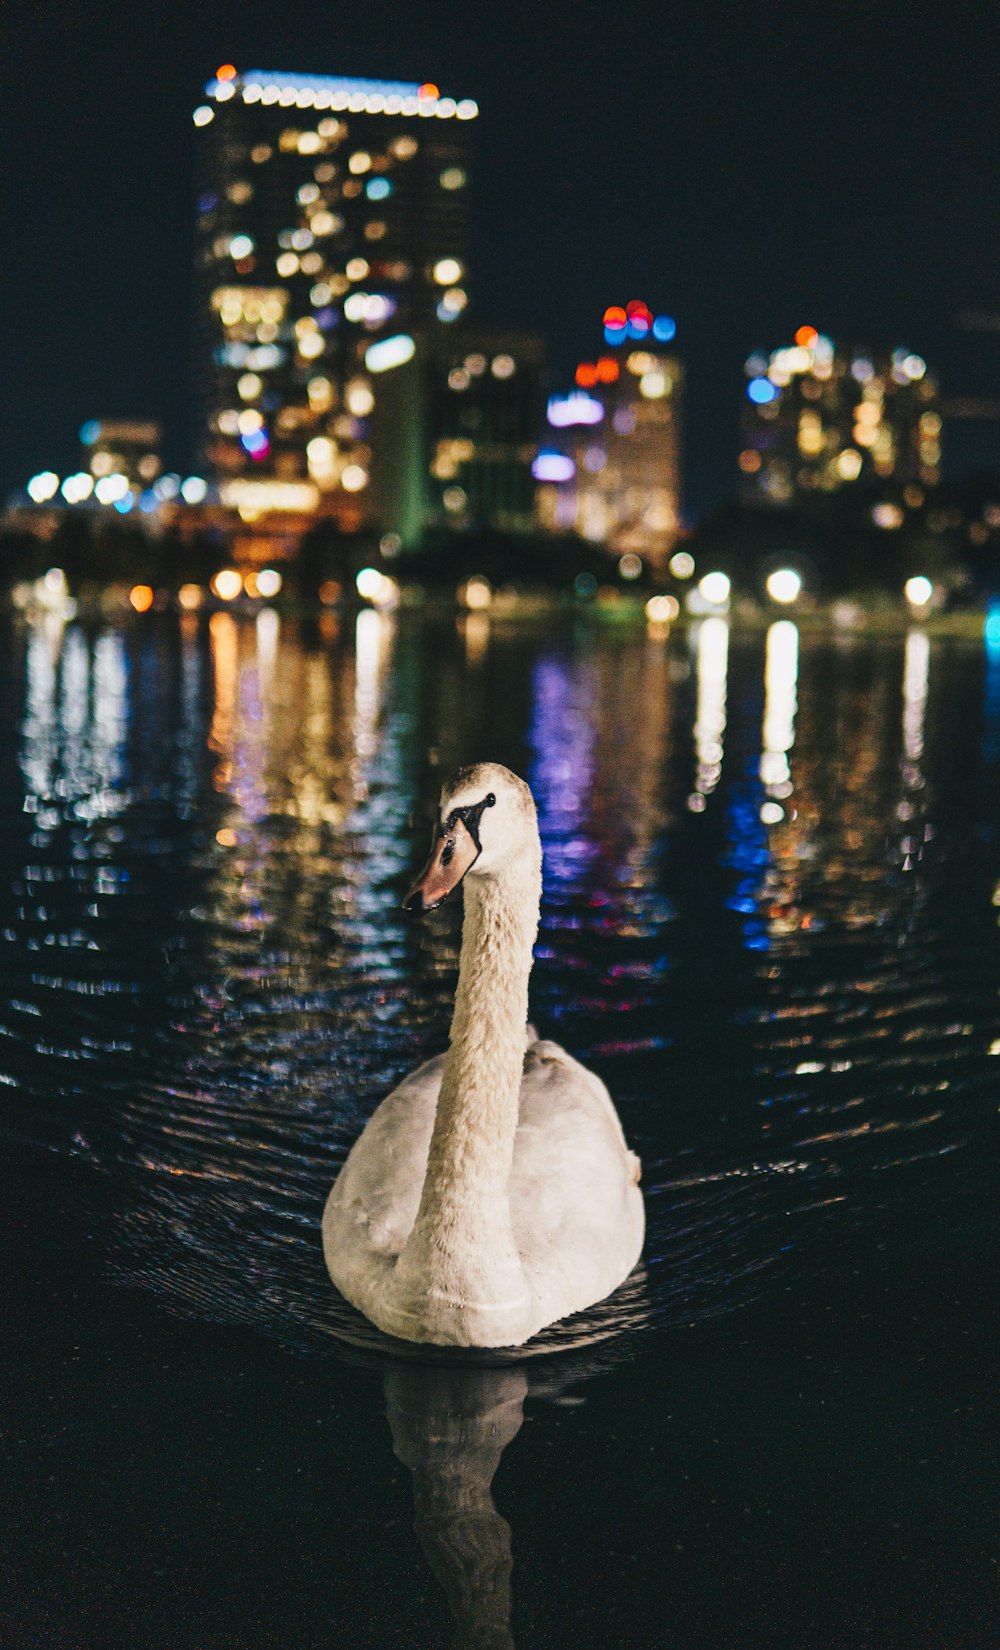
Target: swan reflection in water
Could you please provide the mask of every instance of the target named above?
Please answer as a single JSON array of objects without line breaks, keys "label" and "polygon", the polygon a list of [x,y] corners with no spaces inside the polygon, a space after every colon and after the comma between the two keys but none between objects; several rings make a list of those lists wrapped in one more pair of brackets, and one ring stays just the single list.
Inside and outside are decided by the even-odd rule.
[{"label": "swan reflection in water", "polygon": [[597,1326],[581,1317],[574,1321],[579,1337],[575,1349],[569,1351],[564,1325],[561,1354],[505,1363],[430,1362],[393,1358],[383,1364],[383,1390],[394,1455],[412,1474],[415,1533],[432,1572],[443,1589],[455,1624],[451,1650],[516,1650],[510,1623],[514,1586],[511,1527],[494,1504],[492,1486],[505,1451],[516,1438],[524,1420],[524,1401],[561,1404],[582,1402],[579,1389],[632,1359],[636,1344],[634,1332],[647,1306],[645,1276],[640,1268],[624,1289],[631,1302],[631,1321],[600,1341],[583,1341]]},{"label": "swan reflection in water", "polygon": [[383,1380],[386,1407],[395,1457],[413,1473],[414,1530],[434,1575],[443,1587],[455,1623],[454,1650],[515,1650],[510,1626],[513,1564],[510,1526],[494,1505],[492,1483],[504,1451],[520,1431],[529,1384],[525,1371],[517,1366],[468,1368],[402,1364],[387,1369]]}]

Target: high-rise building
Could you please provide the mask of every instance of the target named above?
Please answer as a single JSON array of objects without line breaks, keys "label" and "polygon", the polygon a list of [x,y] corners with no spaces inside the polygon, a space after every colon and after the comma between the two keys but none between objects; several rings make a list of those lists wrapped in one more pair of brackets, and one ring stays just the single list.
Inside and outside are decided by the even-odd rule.
[{"label": "high-rise building", "polygon": [[162,468],[160,454],[162,430],[158,423],[150,420],[91,419],[80,428],[80,441],[85,450],[85,463],[90,474],[96,480],[114,475],[126,479],[129,488],[138,494],[152,486]]},{"label": "high-rise building", "polygon": [[573,392],[548,399],[546,439],[533,466],[538,485],[538,512],[542,527],[574,532],[620,556],[630,552],[657,564],[667,558],[680,530],[682,433],[684,373],[680,359],[660,346],[674,336],[674,323],[668,317],[655,317],[638,301],[625,310],[608,310],[605,323],[605,340],[612,348],[596,360],[578,364]]},{"label": "high-rise building", "polygon": [[368,360],[373,347],[404,361],[416,335],[445,335],[469,303],[465,245],[469,123],[478,112],[475,102],[442,96],[434,85],[266,72],[224,65],[206,88],[208,101],[193,112],[200,145],[196,350],[202,448],[222,501],[251,519],[273,510],[324,510],[347,531],[370,524],[369,498],[380,489],[379,466],[394,463],[394,454],[375,451],[370,434],[381,388]]},{"label": "high-rise building", "polygon": [[839,345],[806,325],[794,334],[794,343],[748,358],[742,417],[742,446],[739,457],[744,501],[750,504],[784,506],[804,503],[823,495],[846,492],[868,502],[877,525],[902,525],[904,506],[917,508],[924,503],[924,490],[940,480],[942,421],[937,403],[938,387],[923,358],[907,349],[872,349]]}]

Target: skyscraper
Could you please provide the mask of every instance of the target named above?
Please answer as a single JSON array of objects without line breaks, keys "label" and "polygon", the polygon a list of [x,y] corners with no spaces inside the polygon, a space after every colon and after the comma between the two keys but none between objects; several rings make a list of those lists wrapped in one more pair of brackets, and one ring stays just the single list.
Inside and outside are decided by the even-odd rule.
[{"label": "skyscraper", "polygon": [[368,499],[379,461],[370,437],[381,384],[366,359],[373,345],[378,366],[413,353],[413,335],[445,334],[467,306],[466,244],[467,133],[478,106],[441,95],[436,86],[248,70],[225,64],[206,88],[208,101],[193,113],[201,149],[196,281],[196,376],[202,449],[223,501],[251,520],[271,510],[324,510],[349,531],[368,523]]},{"label": "skyscraper", "polygon": [[924,490],[940,480],[942,422],[937,403],[938,387],[922,358],[908,349],[841,347],[809,326],[798,328],[792,344],[748,358],[742,416],[743,438],[739,459],[745,503],[787,507],[835,493],[855,494],[869,503],[876,525],[901,525],[903,507],[919,508],[924,502]]},{"label": "skyscraper", "polygon": [[576,387],[570,394],[550,397],[547,415],[548,437],[535,462],[540,524],[552,530],[573,530],[617,555],[634,553],[656,564],[664,562],[680,531],[682,422],[684,369],[677,356],[658,347],[674,337],[675,325],[669,317],[654,317],[645,305],[635,300],[626,311],[613,307],[605,316],[605,341],[612,351],[576,367]]}]

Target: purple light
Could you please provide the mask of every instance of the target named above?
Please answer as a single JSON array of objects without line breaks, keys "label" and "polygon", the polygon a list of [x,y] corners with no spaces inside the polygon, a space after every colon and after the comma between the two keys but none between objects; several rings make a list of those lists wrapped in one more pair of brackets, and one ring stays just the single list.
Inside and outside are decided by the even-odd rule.
[{"label": "purple light", "polygon": [[261,428],[241,434],[241,443],[254,461],[260,461],[267,457],[270,451],[270,443],[266,432]]},{"label": "purple light", "polygon": [[558,452],[542,450],[532,463],[532,474],[537,481],[560,482],[571,480],[575,473],[575,465],[573,460],[568,456]]},{"label": "purple light", "polygon": [[594,425],[602,421],[604,414],[604,407],[599,401],[582,391],[577,391],[565,396],[557,396],[549,398],[547,406],[547,418],[550,425],[558,428],[582,425]]}]

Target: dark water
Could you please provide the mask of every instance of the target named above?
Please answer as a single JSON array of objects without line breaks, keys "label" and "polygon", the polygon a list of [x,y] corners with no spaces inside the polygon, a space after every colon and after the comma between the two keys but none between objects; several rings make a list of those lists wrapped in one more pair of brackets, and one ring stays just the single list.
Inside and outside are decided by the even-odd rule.
[{"label": "dark water", "polygon": [[[265,612],[253,619],[9,629],[3,639],[0,1105],[8,1314],[2,1644],[17,1650],[309,1650],[319,1646],[732,1650],[990,1650],[992,1589],[991,1150],[1000,1063],[1000,654],[915,633],[890,642],[731,632],[717,619],[668,640],[628,628],[504,629],[476,616],[464,631],[364,615],[324,631]],[[335,1297],[317,1236],[324,1195],[365,1117],[397,1078],[444,1043],[457,958],[458,910],[416,925],[398,909],[443,772],[488,757],[528,776],[540,807],[547,879],[531,1006],[536,1024],[600,1071],[642,1160],[650,1226],[644,1266],[615,1299],[514,1356],[438,1357],[390,1344]]]}]

